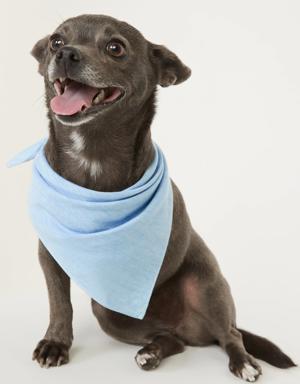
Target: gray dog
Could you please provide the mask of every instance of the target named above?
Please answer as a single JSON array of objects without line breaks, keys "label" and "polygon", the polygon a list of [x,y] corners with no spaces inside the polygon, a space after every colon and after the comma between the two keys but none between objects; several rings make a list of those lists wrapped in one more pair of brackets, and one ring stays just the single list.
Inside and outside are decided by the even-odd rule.
[{"label": "gray dog", "polygon": [[[133,185],[143,174],[153,159],[153,146],[150,129],[155,110],[155,94],[158,85],[165,87],[183,82],[191,75],[190,69],[182,63],[178,57],[164,46],[153,44],[146,40],[139,31],[126,23],[107,16],[85,15],[67,20],[58,27],[53,35],[43,38],[34,46],[32,53],[39,63],[39,72],[44,77],[49,121],[49,139],[45,148],[45,155],[52,168],[63,177],[81,186],[98,191],[119,191]],[[172,182],[174,200],[172,229],[166,253],[145,317],[141,320],[108,310],[92,299],[92,310],[103,330],[121,341],[142,346],[135,358],[138,365],[145,370],[155,369],[165,357],[182,352],[186,345],[200,346],[212,344],[219,344],[229,356],[229,368],[235,375],[248,381],[254,381],[261,375],[261,369],[254,356],[278,367],[287,368],[296,365],[279,348],[266,339],[237,328],[235,316],[235,309],[229,286],[220,271],[216,259],[192,227],[181,195],[176,185]],[[39,257],[48,287],[50,307],[50,323],[44,337],[34,350],[33,357],[42,366],[58,366],[68,362],[73,337],[72,326],[72,307],[70,299],[70,279],[40,241],[39,246]],[[62,95],[62,103],[53,107],[51,100],[58,95]]]}]

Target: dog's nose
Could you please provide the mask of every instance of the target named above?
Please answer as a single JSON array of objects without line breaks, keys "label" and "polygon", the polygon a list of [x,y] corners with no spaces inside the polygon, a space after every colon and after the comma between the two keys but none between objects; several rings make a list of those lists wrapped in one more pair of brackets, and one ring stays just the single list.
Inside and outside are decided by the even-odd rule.
[{"label": "dog's nose", "polygon": [[66,61],[75,62],[79,62],[81,59],[81,55],[79,50],[73,47],[69,47],[68,46],[61,48],[56,54],[56,61],[62,61],[62,60]]}]

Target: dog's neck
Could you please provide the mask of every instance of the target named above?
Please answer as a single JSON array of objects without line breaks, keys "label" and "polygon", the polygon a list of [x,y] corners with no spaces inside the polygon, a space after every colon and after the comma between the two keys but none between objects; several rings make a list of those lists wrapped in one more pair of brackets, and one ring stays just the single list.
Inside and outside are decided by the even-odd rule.
[{"label": "dog's neck", "polygon": [[155,112],[155,92],[146,101],[139,110],[133,111],[117,116],[96,118],[77,127],[64,125],[49,112],[50,124],[49,140],[46,145],[45,154],[52,168],[63,177],[81,186],[99,191],[117,191],[128,187],[136,182],[143,174],[153,159],[154,150],[151,138],[150,126]]}]

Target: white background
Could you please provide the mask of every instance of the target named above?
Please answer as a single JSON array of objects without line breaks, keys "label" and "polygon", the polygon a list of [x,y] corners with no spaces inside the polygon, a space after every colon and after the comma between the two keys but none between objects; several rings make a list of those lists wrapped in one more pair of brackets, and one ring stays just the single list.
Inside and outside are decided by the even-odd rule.
[{"label": "white background", "polygon": [[[9,171],[2,165],[14,153],[39,139],[47,133],[42,79],[37,73],[37,65],[28,53],[38,39],[51,32],[66,18],[83,13],[103,13],[125,20],[140,29],[150,41],[164,44],[174,51],[194,72],[185,84],[160,90],[158,112],[153,125],[153,136],[163,149],[168,160],[171,175],[182,191],[193,223],[216,255],[223,271],[231,286],[238,310],[238,323],[241,327],[268,337],[277,343],[299,363],[300,286],[299,282],[300,166],[299,135],[300,69],[299,43],[300,33],[300,1],[229,0],[225,1],[74,1],[2,1],[0,7],[1,57],[1,90],[0,94],[1,122],[1,275],[0,380],[4,383],[83,383],[117,382],[144,383],[156,382],[177,383],[189,380],[205,383],[233,383],[239,381],[229,373],[227,357],[218,347],[188,348],[186,353],[168,358],[156,372],[141,372],[132,360],[138,348],[114,341],[100,331],[90,311],[89,299],[77,288],[73,286],[75,340],[69,365],[44,371],[29,358],[36,343],[43,335],[48,321],[47,295],[42,273],[39,267],[36,252],[37,241],[27,215],[26,197],[30,176],[30,164]],[[262,363],[264,374],[260,381],[266,383],[300,383],[299,368],[283,371]]]}]

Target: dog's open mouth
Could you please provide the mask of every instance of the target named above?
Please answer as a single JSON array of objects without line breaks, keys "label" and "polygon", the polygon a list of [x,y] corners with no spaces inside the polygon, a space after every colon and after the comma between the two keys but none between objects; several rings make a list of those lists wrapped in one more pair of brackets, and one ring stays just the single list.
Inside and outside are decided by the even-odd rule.
[{"label": "dog's open mouth", "polygon": [[93,106],[101,106],[114,103],[121,98],[124,94],[123,90],[121,88],[112,86],[101,88],[96,88],[76,81],[68,78],[64,79],[57,79],[54,83],[54,87],[56,91],[57,95],[51,99],[50,104],[52,111],[56,114],[66,116],[74,115],[79,112],[84,112]]}]

